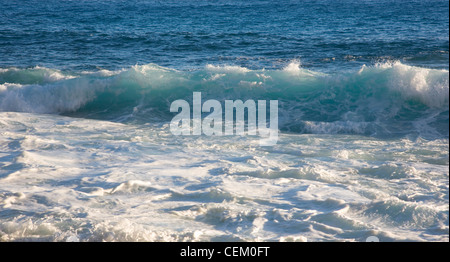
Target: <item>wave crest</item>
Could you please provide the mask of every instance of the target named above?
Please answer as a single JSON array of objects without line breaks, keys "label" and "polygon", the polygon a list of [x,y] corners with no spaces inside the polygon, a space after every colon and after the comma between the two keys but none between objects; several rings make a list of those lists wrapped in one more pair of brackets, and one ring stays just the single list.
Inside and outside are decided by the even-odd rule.
[{"label": "wave crest", "polygon": [[169,113],[170,103],[178,99],[192,100],[192,92],[202,92],[203,99],[215,99],[221,101],[228,99],[279,100],[280,128],[286,131],[305,133],[352,133],[368,135],[418,133],[424,130],[429,133],[444,135],[448,137],[449,76],[447,70],[439,70],[416,67],[396,62],[381,63],[373,66],[364,66],[357,72],[345,72],[333,74],[326,74],[312,71],[302,68],[299,61],[294,61],[281,70],[252,70],[237,66],[221,66],[207,65],[204,69],[188,71],[180,71],[151,64],[134,66],[130,68],[114,71],[85,72],[78,74],[43,68],[23,69],[3,69],[0,73],[0,111],[12,111],[42,113],[71,114],[108,119],[137,119],[146,120],[158,118],[164,122],[174,116]]}]

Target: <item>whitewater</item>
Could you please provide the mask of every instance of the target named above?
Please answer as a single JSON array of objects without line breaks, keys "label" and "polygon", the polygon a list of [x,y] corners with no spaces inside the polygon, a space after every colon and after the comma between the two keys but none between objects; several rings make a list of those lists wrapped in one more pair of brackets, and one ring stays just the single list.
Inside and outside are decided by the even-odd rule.
[{"label": "whitewater", "polygon": [[[153,64],[144,64],[112,70],[66,70],[43,67],[3,67],[0,73],[0,241],[364,241],[374,235],[382,241],[448,241],[449,227],[449,93],[448,70],[408,65],[399,61],[390,61],[364,65],[357,69],[334,72],[322,72],[304,68],[299,60],[294,60],[277,69],[251,69],[245,66],[208,64],[201,68],[180,70]],[[170,121],[175,114],[169,111],[170,103],[178,99],[192,100],[192,92],[202,92],[203,99],[227,100],[274,99],[279,101],[279,135],[277,145],[261,148],[258,136],[174,136],[170,131]]]}]

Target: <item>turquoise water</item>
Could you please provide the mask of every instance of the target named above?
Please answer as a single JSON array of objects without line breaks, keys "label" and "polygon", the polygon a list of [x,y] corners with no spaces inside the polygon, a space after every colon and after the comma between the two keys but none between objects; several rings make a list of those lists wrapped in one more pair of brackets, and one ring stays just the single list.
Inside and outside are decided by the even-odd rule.
[{"label": "turquoise water", "polygon": [[[0,241],[363,241],[371,235],[383,241],[448,241],[449,165],[448,147],[449,143],[449,24],[448,1],[354,0],[336,1],[167,1],[0,1],[0,194]],[[279,137],[276,146],[259,147],[259,136],[173,136],[168,126],[174,114],[169,111],[172,101],[183,99],[191,103],[193,92],[202,92],[202,100],[279,100]]]}]

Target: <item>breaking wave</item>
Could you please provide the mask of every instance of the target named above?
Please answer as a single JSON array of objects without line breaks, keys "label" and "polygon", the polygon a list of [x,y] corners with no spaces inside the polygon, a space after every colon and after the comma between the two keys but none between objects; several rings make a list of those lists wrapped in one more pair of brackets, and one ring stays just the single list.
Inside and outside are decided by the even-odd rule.
[{"label": "breaking wave", "polygon": [[251,70],[245,67],[208,65],[198,70],[180,71],[151,64],[134,66],[130,68],[116,71],[101,70],[94,72],[65,72],[58,70],[39,67],[24,69],[12,68],[0,69],[0,111],[6,111],[59,114],[81,117],[125,121],[168,121],[175,115],[169,112],[170,103],[178,99],[192,100],[192,92],[202,92],[202,99],[231,100],[263,99],[268,100],[279,100],[279,122],[281,131],[300,133],[355,134],[382,136],[413,134],[432,137],[448,137],[449,109],[449,78],[448,71],[415,67],[396,62],[388,62],[362,67],[358,72],[346,72],[327,74],[311,71],[301,67],[299,61],[294,61],[281,70]]}]

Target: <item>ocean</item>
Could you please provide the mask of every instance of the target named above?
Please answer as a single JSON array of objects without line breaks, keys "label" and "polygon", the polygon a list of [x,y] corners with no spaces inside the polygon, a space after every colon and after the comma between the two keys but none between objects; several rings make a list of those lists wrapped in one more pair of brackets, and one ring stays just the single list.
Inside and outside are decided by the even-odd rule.
[{"label": "ocean", "polygon": [[[299,1],[190,0],[182,1],[130,0],[80,0],[18,1],[0,0],[0,241],[162,241],[166,242],[305,241],[311,242],[334,241],[363,242],[374,238],[380,241],[449,241],[449,2],[441,0],[309,0]],[[174,135],[170,123],[177,114],[169,109],[174,101],[183,100],[192,105],[195,93],[201,93],[202,101],[213,100],[223,104],[227,100],[278,101],[278,136],[275,145],[261,146],[259,135]]]}]

